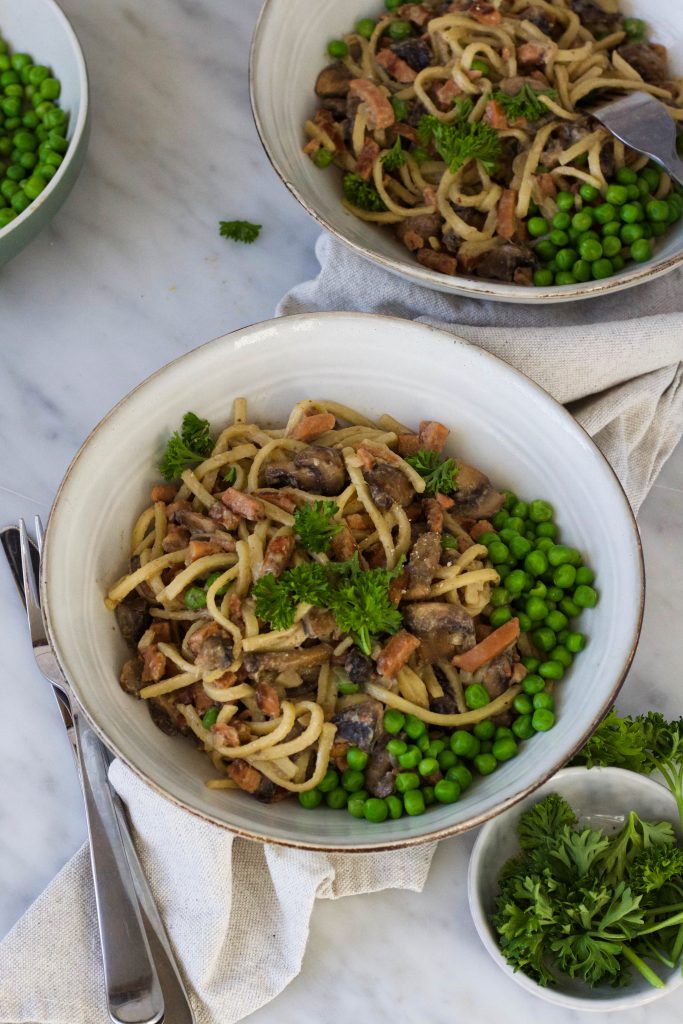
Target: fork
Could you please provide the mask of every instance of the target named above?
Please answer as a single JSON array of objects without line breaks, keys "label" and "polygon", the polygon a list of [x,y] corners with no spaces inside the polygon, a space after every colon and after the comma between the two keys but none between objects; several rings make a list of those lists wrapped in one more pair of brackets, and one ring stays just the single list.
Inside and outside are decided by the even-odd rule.
[{"label": "fork", "polygon": [[[87,723],[73,697],[47,639],[39,601],[29,539],[24,521],[20,519],[18,532],[25,604],[32,644],[38,667],[59,693],[60,710],[67,726],[70,717],[85,806],[109,1014],[114,1024],[158,1024],[164,1018],[164,1000],[135,888],[130,851],[138,863],[131,841],[124,845],[124,837],[128,832],[117,811],[107,777],[108,757],[105,747]],[[36,529],[40,554],[43,538],[42,522],[36,516]]]},{"label": "fork", "polygon": [[678,157],[676,149],[676,124],[667,112],[663,104],[647,93],[635,91],[622,98],[590,111],[592,116],[603,124],[611,133],[628,146],[647,155],[659,163],[679,185],[683,185],[683,161]]}]

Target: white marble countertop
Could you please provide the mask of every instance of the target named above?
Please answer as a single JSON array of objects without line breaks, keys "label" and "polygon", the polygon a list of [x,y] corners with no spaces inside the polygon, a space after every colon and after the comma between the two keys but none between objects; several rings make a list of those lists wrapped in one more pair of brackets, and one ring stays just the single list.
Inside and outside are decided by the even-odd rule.
[{"label": "white marble countertop", "polygon": [[[54,492],[75,450],[103,414],[136,383],[173,357],[213,337],[271,315],[280,296],[295,282],[314,275],[316,226],[280,184],[262,152],[249,113],[246,55],[259,0],[147,0],[143,6],[124,1],[62,0],[83,45],[91,72],[94,132],[84,172],[68,202],[48,230],[0,274],[3,322],[0,356],[0,434],[4,467],[0,489],[0,525],[48,512]],[[424,894],[393,892],[317,904],[302,974],[277,1000],[248,1018],[253,1024],[382,1019],[408,1024],[423,1016],[438,1024],[460,1020],[487,1021],[504,1008],[509,1024],[533,1021],[561,1024],[577,1017],[531,998],[497,970],[481,947],[467,912],[464,882],[472,835],[441,844]],[[0,934],[5,933],[84,840],[83,812],[70,754],[53,698],[34,668],[23,619],[8,573],[0,569],[0,648],[4,651],[0,753]],[[648,576],[648,598],[642,643],[619,705],[630,711],[655,706],[673,715],[681,714],[678,622],[683,618],[683,448],[678,449],[645,504],[640,517]],[[218,220],[246,217],[266,226],[257,245],[240,248],[218,237]],[[683,1011],[683,992],[646,1009],[648,1023],[675,1024]],[[622,1015],[634,1024],[645,1021],[645,1010]]]}]

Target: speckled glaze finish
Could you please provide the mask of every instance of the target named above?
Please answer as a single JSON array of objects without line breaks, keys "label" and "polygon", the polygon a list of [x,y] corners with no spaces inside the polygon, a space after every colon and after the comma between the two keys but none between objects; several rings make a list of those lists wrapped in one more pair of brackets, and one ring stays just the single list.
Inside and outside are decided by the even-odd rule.
[{"label": "speckled glaze finish", "polygon": [[59,104],[70,116],[68,132],[69,147],[57,172],[42,193],[12,222],[0,230],[0,265],[12,259],[44,229],[66,200],[80,173],[87,150],[90,126],[88,77],[84,57],[72,26],[57,3],[52,0],[0,0],[0,30],[14,51],[30,53],[36,61],[51,67],[63,86]]},{"label": "speckled glaze finish", "polygon": [[[637,528],[618,481],[602,456],[571,416],[539,387],[497,359],[431,327],[392,318],[348,313],[300,315],[262,323],[216,340],[168,365],[133,391],[94,430],[71,465],[54,503],[47,532],[42,591],[49,632],[63,669],[92,724],[111,748],[152,786],[177,803],[246,837],[312,849],[363,851],[411,845],[466,831],[519,800],[561,767],[593,729],[615,697],[633,657],[641,623],[643,603],[642,560]],[[562,705],[573,710],[560,716],[549,742],[537,741],[492,776],[478,781],[455,806],[432,808],[426,815],[373,826],[325,809],[312,815],[292,800],[266,807],[240,794],[206,790],[210,766],[184,739],[167,737],[154,727],[144,706],[123,693],[117,683],[118,669],[127,656],[113,617],[101,600],[112,581],[126,571],[128,536],[134,518],[145,505],[160,447],[189,407],[217,423],[227,418],[233,396],[248,395],[251,417],[270,424],[283,422],[291,405],[304,396],[350,401],[371,417],[387,410],[406,423],[418,422],[425,410],[453,427],[452,450],[489,473],[494,481],[524,494],[543,494],[557,506],[562,527],[596,567],[602,598],[586,627],[592,640],[563,683]],[[104,509],[97,498],[112,476],[121,482]],[[469,380],[454,409],[451,396],[455,380]],[[597,506],[606,512],[596,524],[593,511]]]},{"label": "speckled glaze finish", "polygon": [[[447,276],[421,266],[388,229],[358,220],[341,206],[341,174],[334,168],[321,172],[302,151],[304,138],[302,124],[315,110],[314,84],[319,71],[329,60],[325,50],[328,40],[347,34],[358,19],[382,11],[381,0],[369,5],[367,0],[319,0],[312,6],[308,0],[265,0],[252,41],[250,68],[251,103],[256,126],[269,160],[284,184],[317,222],[362,256],[410,281],[440,291],[492,300],[519,303],[556,303],[596,297],[649,282],[683,264],[683,220],[674,226],[658,246],[655,258],[644,264],[631,264],[608,279],[567,286],[526,287],[463,276]],[[625,13],[646,18],[654,39],[667,45],[672,66],[679,74],[683,71],[683,22],[678,5],[667,0],[625,1],[619,5]],[[296,62],[289,59],[296,52]]]}]

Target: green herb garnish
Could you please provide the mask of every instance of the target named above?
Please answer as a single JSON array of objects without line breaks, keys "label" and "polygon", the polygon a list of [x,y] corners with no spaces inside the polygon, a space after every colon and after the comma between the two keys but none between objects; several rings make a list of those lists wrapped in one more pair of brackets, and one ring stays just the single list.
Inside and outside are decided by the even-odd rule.
[{"label": "green herb garnish", "polygon": [[423,146],[433,143],[438,153],[448,166],[453,174],[470,159],[478,159],[490,174],[495,170],[501,151],[501,144],[497,132],[484,122],[459,121],[454,123],[444,123],[432,115],[426,115],[421,118],[417,128],[419,140]]},{"label": "green herb garnish", "polygon": [[192,412],[187,412],[183,418],[180,432],[175,431],[167,443],[165,451],[159,466],[160,471],[165,480],[177,479],[186,468],[207,458],[213,452],[213,441],[210,435],[210,425],[208,420],[202,419]]},{"label": "green herb garnish", "polygon": [[465,120],[468,118],[474,108],[474,105],[471,99],[467,97],[460,96],[455,98],[453,102],[455,108],[457,109],[459,118]]},{"label": "green herb garnish", "polygon": [[308,551],[316,553],[328,552],[331,541],[343,528],[343,524],[333,518],[339,510],[334,501],[317,501],[312,505],[307,505],[297,508],[294,513],[294,532],[301,543]]},{"label": "green herb garnish", "polygon": [[222,479],[228,486],[232,486],[235,482],[237,477],[237,471],[235,466],[232,466],[222,474]]},{"label": "green herb garnish", "polygon": [[490,98],[496,101],[503,110],[508,120],[512,122],[522,118],[530,122],[536,121],[549,113],[549,109],[538,98],[542,95],[552,99],[557,99],[557,90],[549,89],[537,91],[527,83],[521,89],[516,95],[510,95],[500,90],[493,91]]},{"label": "green herb garnish", "polygon": [[258,237],[261,231],[262,225],[255,224],[247,221],[236,220],[234,221],[221,221],[219,227],[220,235],[234,241],[249,244],[253,243]]},{"label": "green herb garnish", "polygon": [[373,569],[363,571],[356,552],[353,559],[343,563],[304,563],[284,572],[278,580],[271,574],[266,575],[254,585],[255,610],[258,617],[269,622],[274,629],[287,629],[293,624],[297,605],[303,603],[330,609],[340,629],[350,634],[364,653],[370,655],[373,638],[382,634],[393,634],[401,628],[402,616],[389,597],[389,587],[392,580],[402,571],[403,558],[394,570]]},{"label": "green herb garnish", "polygon": [[386,210],[385,204],[374,186],[362,179],[359,175],[351,173],[345,175],[343,181],[343,189],[346,199],[355,206],[366,211],[379,212]]},{"label": "green herb garnish", "polygon": [[415,455],[406,457],[406,462],[412,467],[424,478],[426,483],[425,494],[429,496],[435,496],[438,492],[447,495],[457,491],[456,477],[459,471],[453,459],[440,460],[438,453],[430,449],[420,449]]},{"label": "green herb garnish", "polygon": [[401,136],[397,136],[396,140],[392,148],[385,153],[381,160],[385,168],[389,171],[394,171],[405,164],[406,158],[402,148]]},{"label": "green herb garnish", "polygon": [[441,546],[443,550],[452,550],[458,548],[458,542],[456,538],[449,534],[442,534],[441,539]]}]

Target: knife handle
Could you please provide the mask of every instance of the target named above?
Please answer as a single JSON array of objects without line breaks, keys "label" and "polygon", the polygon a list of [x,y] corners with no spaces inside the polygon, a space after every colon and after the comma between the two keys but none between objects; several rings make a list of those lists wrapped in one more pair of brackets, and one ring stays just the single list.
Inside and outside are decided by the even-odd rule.
[{"label": "knife handle", "polygon": [[90,851],[109,1011],[114,1024],[156,1024],[163,1018],[164,1008],[162,992],[141,917],[130,867],[127,859],[107,774],[106,750],[77,708],[73,707],[76,735],[90,844]]}]

